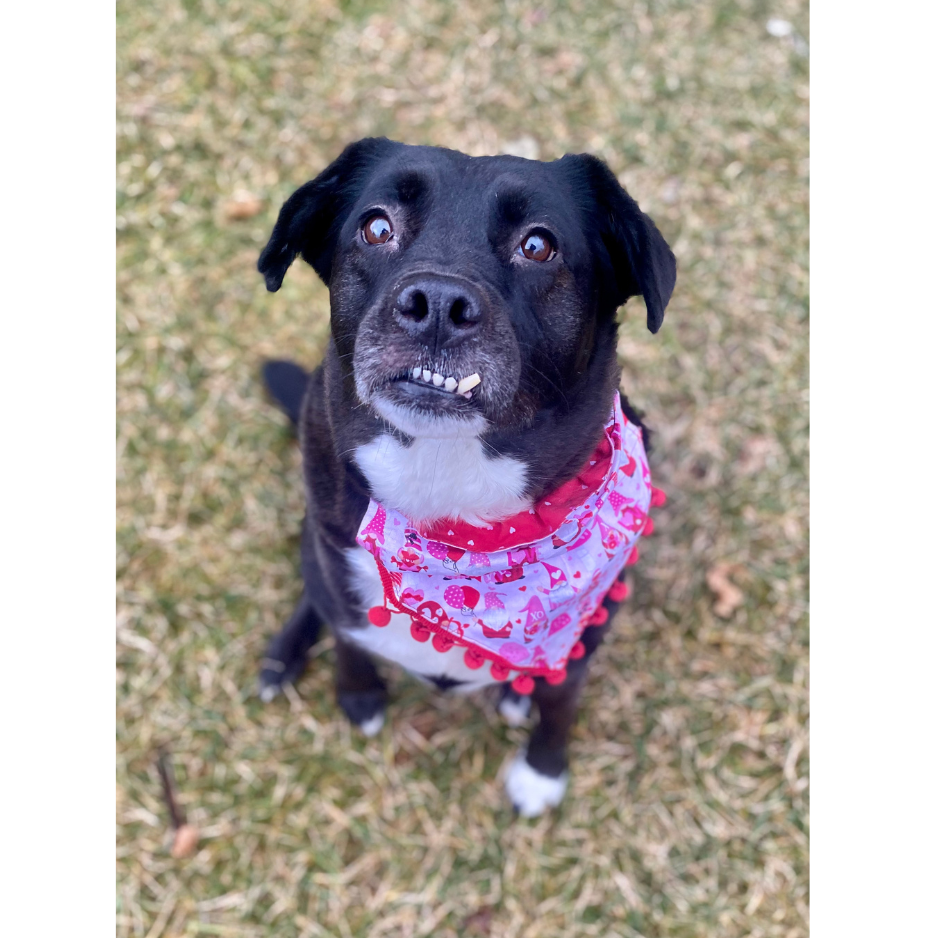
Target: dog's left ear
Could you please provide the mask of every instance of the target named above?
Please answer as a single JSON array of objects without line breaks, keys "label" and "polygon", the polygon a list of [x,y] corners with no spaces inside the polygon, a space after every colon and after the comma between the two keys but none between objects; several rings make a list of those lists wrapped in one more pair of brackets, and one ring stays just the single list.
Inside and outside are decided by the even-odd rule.
[{"label": "dog's left ear", "polygon": [[385,138],[365,138],[346,147],[340,156],[314,179],[300,187],[283,205],[268,243],[262,252],[257,265],[270,293],[279,290],[286,272],[298,254],[312,266],[328,286],[330,278],[335,244],[338,233],[374,164],[400,146]]},{"label": "dog's left ear", "polygon": [[659,330],[676,282],[676,260],[670,248],[650,217],[642,212],[635,200],[631,198],[605,163],[590,154],[565,155],[559,163],[567,165],[581,180],[585,178],[596,211],[595,220],[608,256],[608,267],[603,278],[606,282],[606,298],[616,308],[632,296],[642,294],[646,304],[648,329],[654,334]]}]

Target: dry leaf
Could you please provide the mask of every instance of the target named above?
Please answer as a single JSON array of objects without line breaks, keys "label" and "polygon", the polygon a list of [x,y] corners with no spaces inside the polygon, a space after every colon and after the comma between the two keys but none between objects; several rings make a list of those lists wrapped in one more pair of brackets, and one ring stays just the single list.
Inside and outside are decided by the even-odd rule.
[{"label": "dry leaf", "polygon": [[171,851],[172,858],[179,859],[189,857],[195,852],[199,839],[199,834],[197,828],[189,824],[183,824],[176,830]]},{"label": "dry leaf", "polygon": [[226,220],[231,221],[251,218],[259,214],[264,208],[264,201],[249,192],[240,191],[235,193],[234,197],[224,204],[223,211]]},{"label": "dry leaf", "polygon": [[731,573],[741,574],[743,568],[737,564],[719,563],[706,572],[706,583],[716,597],[716,601],[713,606],[714,613],[721,618],[729,618],[736,609],[744,603],[744,593],[728,579]]},{"label": "dry leaf", "polygon": [[478,936],[478,938],[484,938],[491,934],[492,919],[494,910],[489,906],[483,906],[467,917],[463,924],[463,934],[467,936]]},{"label": "dry leaf", "polygon": [[743,443],[739,456],[736,461],[737,469],[744,475],[751,475],[763,470],[767,463],[769,456],[777,454],[778,444],[774,438],[767,436],[754,436],[749,438]]},{"label": "dry leaf", "polygon": [[437,712],[429,709],[413,715],[409,722],[410,727],[414,730],[425,740],[429,740],[434,733],[439,727],[439,718]]}]

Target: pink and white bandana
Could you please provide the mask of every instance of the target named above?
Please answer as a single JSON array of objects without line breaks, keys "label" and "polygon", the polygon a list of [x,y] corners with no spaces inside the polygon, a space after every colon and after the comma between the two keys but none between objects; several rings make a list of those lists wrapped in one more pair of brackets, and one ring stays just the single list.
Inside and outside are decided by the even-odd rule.
[{"label": "pink and white bandana", "polygon": [[475,669],[490,663],[492,677],[503,682],[515,674],[512,687],[520,693],[531,693],[534,676],[542,676],[552,684],[565,680],[567,659],[581,657],[585,651],[579,639],[586,626],[603,624],[609,615],[601,600],[608,594],[617,601],[626,597],[626,586],[618,578],[624,565],[636,562],[638,536],[651,533],[650,506],[664,503],[664,493],[652,487],[640,429],[625,419],[617,392],[602,441],[578,475],[525,512],[482,527],[447,520],[418,527],[398,512],[371,501],[360,526],[356,541],[374,557],[384,589],[385,605],[370,608],[368,618],[377,627],[388,625],[392,610],[412,616],[411,637],[444,652],[456,645],[465,647],[465,663]]}]

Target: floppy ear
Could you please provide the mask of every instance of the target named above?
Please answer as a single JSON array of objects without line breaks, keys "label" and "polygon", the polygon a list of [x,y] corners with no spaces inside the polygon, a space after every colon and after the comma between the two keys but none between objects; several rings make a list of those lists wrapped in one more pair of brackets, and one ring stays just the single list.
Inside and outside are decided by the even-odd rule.
[{"label": "floppy ear", "polygon": [[585,173],[597,213],[596,222],[608,256],[610,269],[606,269],[607,297],[617,308],[631,296],[642,294],[646,304],[648,329],[655,334],[660,327],[676,281],[676,261],[670,248],[650,217],[643,213],[636,202],[628,194],[605,163],[590,154],[566,155],[561,162],[569,161],[581,173]]},{"label": "floppy ear", "polygon": [[258,269],[264,277],[268,291],[274,292],[279,289],[287,270],[298,253],[312,266],[327,285],[330,279],[335,240],[370,170],[377,161],[399,146],[385,138],[365,138],[346,147],[342,154],[316,178],[300,187],[283,205],[270,238],[258,261]]}]

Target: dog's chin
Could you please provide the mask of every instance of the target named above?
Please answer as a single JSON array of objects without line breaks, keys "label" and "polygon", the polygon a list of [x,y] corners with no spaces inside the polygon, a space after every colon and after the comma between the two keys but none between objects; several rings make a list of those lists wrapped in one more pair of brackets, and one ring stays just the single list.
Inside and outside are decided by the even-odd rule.
[{"label": "dog's chin", "polygon": [[418,438],[474,438],[479,436],[487,426],[486,418],[476,409],[463,401],[430,389],[417,389],[418,393],[413,393],[405,382],[398,382],[373,393],[369,402],[378,415],[407,436]]}]

